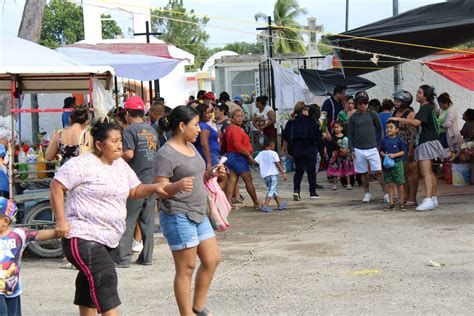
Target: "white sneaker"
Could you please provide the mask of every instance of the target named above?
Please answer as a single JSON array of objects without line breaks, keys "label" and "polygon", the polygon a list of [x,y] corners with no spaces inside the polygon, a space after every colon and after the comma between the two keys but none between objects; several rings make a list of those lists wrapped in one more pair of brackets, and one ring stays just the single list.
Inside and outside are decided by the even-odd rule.
[{"label": "white sneaker", "polygon": [[363,198],[362,201],[364,203],[369,203],[371,201],[372,195],[372,194],[368,192],[366,193],[365,193]]},{"label": "white sneaker", "polygon": [[416,208],[416,211],[429,211],[434,210],[435,207],[433,203],[431,198],[425,198],[421,204]]},{"label": "white sneaker", "polygon": [[137,241],[133,240],[132,245],[132,251],[135,252],[141,252],[143,249],[143,242],[141,241]]},{"label": "white sneaker", "polygon": [[390,201],[389,194],[385,194],[384,197],[384,203],[386,204],[390,204]]},{"label": "white sneaker", "polygon": [[435,208],[436,208],[440,205],[439,204],[438,200],[436,196],[433,196],[432,198],[432,202]]}]

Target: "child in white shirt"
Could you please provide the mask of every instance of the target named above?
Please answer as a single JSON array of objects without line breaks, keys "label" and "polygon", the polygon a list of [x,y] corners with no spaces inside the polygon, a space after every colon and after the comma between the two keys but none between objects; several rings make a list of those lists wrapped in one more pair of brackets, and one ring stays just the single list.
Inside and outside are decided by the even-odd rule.
[{"label": "child in white shirt", "polygon": [[278,178],[279,172],[286,181],[287,177],[282,166],[278,155],[275,151],[275,140],[270,138],[267,139],[265,139],[264,150],[262,151],[256,156],[255,161],[259,164],[261,177],[264,179],[267,187],[267,195],[264,204],[260,209],[263,212],[271,212],[272,208],[268,205],[273,197],[277,203],[279,211],[285,209],[287,205],[287,202],[279,197],[277,192]]}]

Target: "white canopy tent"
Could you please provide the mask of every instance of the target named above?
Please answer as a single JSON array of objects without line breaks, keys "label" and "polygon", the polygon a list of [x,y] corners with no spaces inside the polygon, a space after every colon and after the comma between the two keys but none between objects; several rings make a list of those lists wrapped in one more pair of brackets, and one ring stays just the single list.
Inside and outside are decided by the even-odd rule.
[{"label": "white canopy tent", "polygon": [[32,42],[15,37],[11,37],[0,34],[0,91],[11,91],[11,86],[12,78],[15,78],[16,84],[25,92],[38,92],[79,91],[88,91],[90,84],[88,80],[91,76],[98,78],[106,89],[110,88],[111,81],[114,70],[108,66],[92,66],[84,65],[60,53],[48,48]]},{"label": "white canopy tent", "polygon": [[107,65],[113,67],[115,70],[115,76],[122,77],[138,80],[146,81],[159,79],[169,74],[180,62],[179,60],[151,56],[147,55],[129,54],[115,54],[99,50],[71,47],[62,47],[55,50],[74,60],[87,65],[94,66]]}]

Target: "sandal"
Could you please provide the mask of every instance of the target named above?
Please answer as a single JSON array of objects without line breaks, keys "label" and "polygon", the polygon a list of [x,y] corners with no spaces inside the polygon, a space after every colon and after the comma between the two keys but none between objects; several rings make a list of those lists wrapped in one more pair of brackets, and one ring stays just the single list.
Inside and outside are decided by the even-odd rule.
[{"label": "sandal", "polygon": [[392,204],[390,205],[386,205],[383,210],[384,211],[393,211],[394,209],[394,205]]},{"label": "sandal", "polygon": [[406,211],[407,209],[405,205],[404,204],[400,204],[399,207],[399,211]]},{"label": "sandal", "polygon": [[209,310],[206,308],[205,308],[201,311],[200,312],[198,311],[194,308],[191,310],[193,310],[193,314],[194,313],[198,316],[208,316],[209,314]]}]

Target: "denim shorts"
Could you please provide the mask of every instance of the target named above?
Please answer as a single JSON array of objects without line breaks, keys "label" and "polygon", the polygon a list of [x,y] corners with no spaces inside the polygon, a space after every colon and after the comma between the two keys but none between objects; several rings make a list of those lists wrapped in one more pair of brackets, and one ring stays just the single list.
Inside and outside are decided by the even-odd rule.
[{"label": "denim shorts", "polygon": [[201,241],[215,237],[214,231],[207,216],[204,219],[201,223],[195,223],[188,218],[186,214],[179,214],[173,215],[160,211],[159,214],[160,226],[171,250],[174,251],[190,248],[198,246]]},{"label": "denim shorts", "polygon": [[278,196],[277,188],[278,180],[278,175],[271,175],[264,178],[267,188],[267,197],[274,198]]}]

